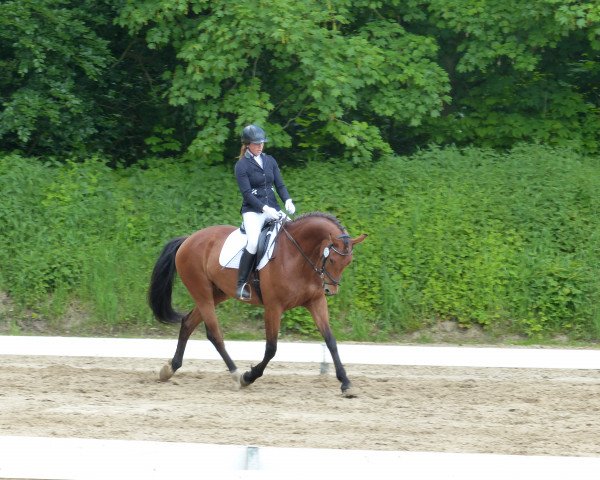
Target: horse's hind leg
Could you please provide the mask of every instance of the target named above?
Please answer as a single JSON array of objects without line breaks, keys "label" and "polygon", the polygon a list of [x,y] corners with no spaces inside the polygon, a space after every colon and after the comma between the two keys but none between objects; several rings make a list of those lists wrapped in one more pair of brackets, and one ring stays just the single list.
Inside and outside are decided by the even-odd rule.
[{"label": "horse's hind leg", "polygon": [[182,321],[176,351],[172,360],[163,366],[159,374],[160,381],[166,381],[172,377],[176,370],[178,370],[182,365],[184,352],[189,338],[202,319],[199,309],[196,306]]},{"label": "horse's hind leg", "polygon": [[214,346],[224,361],[230,373],[235,374],[237,367],[229,355],[225,347],[223,336],[219,327],[218,321],[215,310],[214,305],[206,305],[202,307],[202,318],[204,319],[207,336],[207,338]]}]

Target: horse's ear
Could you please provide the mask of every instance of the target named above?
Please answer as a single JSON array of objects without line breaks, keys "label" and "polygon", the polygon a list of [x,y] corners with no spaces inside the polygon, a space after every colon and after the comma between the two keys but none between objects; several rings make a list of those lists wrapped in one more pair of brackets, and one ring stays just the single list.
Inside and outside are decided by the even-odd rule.
[{"label": "horse's ear", "polygon": [[361,234],[361,235],[351,240],[351,242],[353,246],[362,242],[363,242],[368,235],[366,234]]}]

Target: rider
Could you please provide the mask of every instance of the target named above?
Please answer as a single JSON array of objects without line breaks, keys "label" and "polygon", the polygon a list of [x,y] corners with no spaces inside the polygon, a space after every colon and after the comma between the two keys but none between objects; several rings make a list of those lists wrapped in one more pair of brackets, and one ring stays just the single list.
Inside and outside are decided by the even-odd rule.
[{"label": "rider", "polygon": [[248,125],[243,129],[241,137],[242,145],[239,159],[235,166],[235,173],[238,185],[243,198],[241,211],[247,238],[247,243],[242,255],[239,268],[236,295],[238,299],[246,301],[250,300],[250,293],[246,283],[256,255],[259,236],[264,223],[269,220],[277,220],[283,215],[277,202],[274,192],[275,188],[279,196],[285,203],[285,209],[290,214],[294,214],[295,207],[284,183],[276,160],[271,156],[263,153],[264,143],[268,141],[264,130],[256,125]]}]

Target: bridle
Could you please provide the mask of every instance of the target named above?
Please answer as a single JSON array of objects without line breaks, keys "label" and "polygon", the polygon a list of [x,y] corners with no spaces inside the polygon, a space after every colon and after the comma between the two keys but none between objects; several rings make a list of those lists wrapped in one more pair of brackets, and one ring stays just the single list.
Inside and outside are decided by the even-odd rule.
[{"label": "bridle", "polygon": [[[342,252],[335,248],[334,243],[332,242],[324,248],[321,257],[321,265],[320,267],[308,257],[302,248],[287,230],[283,224],[282,229],[288,238],[301,254],[307,262],[318,275],[322,279],[324,288],[328,285],[340,286],[341,277],[337,279],[332,276],[326,269],[326,263],[332,251],[341,256],[348,256],[352,254],[352,248],[347,252]],[[350,235],[347,234],[343,234],[335,238],[343,240],[346,247],[348,248]],[[325,277],[330,280],[328,282]]]}]

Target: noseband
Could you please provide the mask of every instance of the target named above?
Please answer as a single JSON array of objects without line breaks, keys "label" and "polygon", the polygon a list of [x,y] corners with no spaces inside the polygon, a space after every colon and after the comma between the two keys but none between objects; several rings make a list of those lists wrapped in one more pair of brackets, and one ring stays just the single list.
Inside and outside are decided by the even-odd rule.
[{"label": "noseband", "polygon": [[[333,242],[324,248],[321,258],[321,264],[320,268],[307,256],[300,246],[287,230],[284,226],[282,229],[293,244],[298,250],[313,269],[320,277],[323,281],[323,285],[324,289],[328,285],[341,286],[340,279],[336,279],[326,270],[326,262],[332,251],[341,256],[348,256],[352,254],[352,249],[345,253],[336,249]],[[335,238],[343,240],[345,246],[348,247],[348,239],[351,237],[347,234],[343,234]],[[325,277],[331,281],[326,281]]]}]

